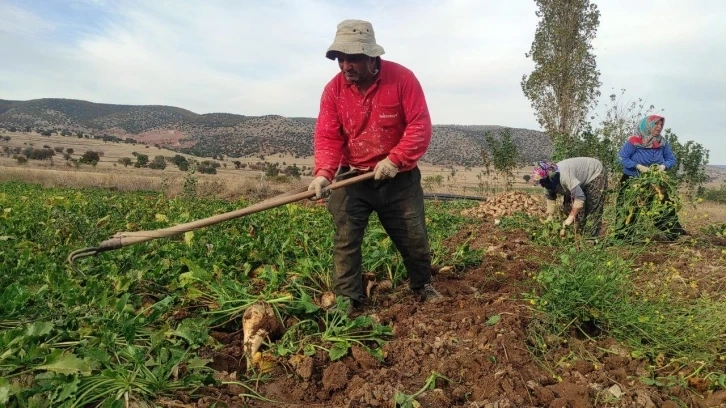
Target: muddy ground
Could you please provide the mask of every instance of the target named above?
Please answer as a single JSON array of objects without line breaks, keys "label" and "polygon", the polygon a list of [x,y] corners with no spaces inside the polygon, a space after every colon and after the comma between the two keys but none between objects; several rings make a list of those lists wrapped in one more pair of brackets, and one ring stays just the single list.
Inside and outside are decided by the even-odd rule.
[{"label": "muddy ground", "polygon": [[[493,226],[483,224],[463,231],[450,239],[451,246],[470,238],[473,249],[502,246],[485,255],[481,265],[464,271],[442,271],[434,276],[434,285],[447,299],[437,304],[421,304],[402,286],[389,293],[375,293],[364,312],[394,328],[394,338],[384,346],[385,362],[380,363],[364,351],[357,349],[339,361],[331,362],[324,353],[294,363],[280,361],[267,381],[257,384],[257,391],[274,402],[264,402],[238,397],[247,390],[235,385],[201,390],[206,396],[195,402],[178,400],[179,406],[288,407],[392,407],[396,391],[412,394],[422,388],[432,371],[442,374],[452,381],[438,379],[433,390],[428,390],[416,398],[421,407],[487,407],[494,408],[517,407],[709,407],[726,406],[726,390],[709,391],[706,384],[647,386],[638,378],[647,374],[647,361],[630,359],[628,351],[609,338],[594,340],[574,332],[563,338],[542,337],[538,317],[523,296],[531,287],[532,277],[544,263],[553,261],[552,249],[532,245],[523,232],[506,232]],[[220,335],[219,339],[228,345],[214,356],[213,367],[222,372],[221,379],[240,377],[245,373],[245,362],[240,346],[242,334]],[[721,248],[702,244],[694,250],[707,260],[718,258]],[[711,268],[709,274],[720,273],[721,283],[726,273],[722,268]],[[698,273],[699,267],[686,267],[680,274]],[[501,318],[495,324],[486,324],[494,316]],[[642,262],[653,262],[654,257],[645,257]]]}]

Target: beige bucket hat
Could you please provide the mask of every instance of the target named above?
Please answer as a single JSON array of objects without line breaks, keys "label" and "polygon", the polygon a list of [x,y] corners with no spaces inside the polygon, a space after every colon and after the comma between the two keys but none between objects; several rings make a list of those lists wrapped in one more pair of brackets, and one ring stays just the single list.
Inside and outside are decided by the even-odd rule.
[{"label": "beige bucket hat", "polygon": [[345,20],[338,24],[335,38],[333,44],[327,49],[326,56],[328,59],[335,60],[337,52],[351,55],[356,54],[363,54],[372,57],[378,57],[385,53],[384,49],[376,43],[375,34],[371,23],[367,21],[350,19]]}]

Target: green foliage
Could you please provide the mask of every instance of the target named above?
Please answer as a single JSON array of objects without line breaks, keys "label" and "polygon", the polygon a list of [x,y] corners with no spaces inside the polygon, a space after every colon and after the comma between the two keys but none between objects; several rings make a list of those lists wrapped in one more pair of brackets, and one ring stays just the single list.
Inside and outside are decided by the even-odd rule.
[{"label": "green foliage", "polygon": [[523,230],[528,232],[530,240],[534,243],[544,246],[567,246],[572,244],[572,236],[567,236],[563,240],[560,236],[561,223],[556,221],[548,222],[540,220],[527,214],[520,213],[516,213],[511,216],[503,217],[500,222],[499,227],[505,230]]},{"label": "green foliage", "polygon": [[198,179],[194,175],[196,169],[192,168],[187,170],[185,177],[183,186],[182,193],[185,198],[193,198],[197,196],[198,188]]},{"label": "green foliage", "polygon": [[595,37],[599,23],[600,12],[595,4],[591,4],[589,0],[535,0],[538,7],[536,15],[540,19],[530,51],[525,55],[535,63],[535,69],[529,76],[523,75],[521,83],[522,90],[531,103],[538,121],[548,135],[554,140],[555,136],[569,138],[574,136],[584,121],[588,112],[596,105],[600,93],[597,88],[601,85],[591,42]]},{"label": "green foliage", "polygon": [[[118,232],[163,228],[242,208],[248,203],[182,197],[171,199],[160,193],[99,190],[45,189],[38,186],[12,182],[0,184],[0,221],[7,232],[0,239],[0,271],[22,271],[0,276],[0,406],[122,406],[126,395],[136,406],[179,391],[193,394],[201,386],[214,382],[206,358],[198,355],[199,350],[219,347],[208,331],[238,332],[245,306],[262,299],[273,305],[281,318],[308,322],[286,332],[285,339],[270,345],[272,351],[292,353],[326,350],[332,359],[342,358],[354,344],[369,350],[374,356],[381,357],[380,344],[390,338],[390,329],[364,317],[348,318],[344,303],[326,312],[312,302],[330,288],[333,224],[325,208],[288,205],[170,238],[151,241],[80,260],[75,268],[65,263],[69,251],[95,245]],[[442,244],[466,219],[450,215],[451,204],[437,204],[426,207],[430,238],[437,262],[455,266],[454,260],[470,258],[465,247],[449,250]],[[363,244],[364,270],[388,279],[390,271],[403,271],[402,259],[382,234],[381,222],[373,218]],[[404,273],[390,275],[395,286],[403,283]],[[240,384],[254,381],[240,374]],[[196,184],[190,171],[188,188]]]},{"label": "green foliage", "polygon": [[442,187],[443,183],[443,176],[439,174],[435,175],[427,176],[425,176],[422,181],[422,184],[424,188],[429,190],[433,188],[434,187]]},{"label": "green foliage", "polygon": [[27,159],[38,160],[46,160],[51,158],[55,155],[55,151],[49,148],[37,149],[30,148],[25,152]]},{"label": "green foliage", "polygon": [[293,178],[294,179],[300,179],[301,177],[301,173],[300,169],[295,165],[291,165],[293,166],[287,166],[284,171],[284,174]]},{"label": "green foliage", "polygon": [[422,388],[414,393],[409,395],[399,391],[397,391],[394,397],[395,408],[422,408],[421,404],[415,399],[428,390],[432,390],[436,388],[436,382],[439,378],[449,382],[452,380],[434,371],[433,370],[427,378]]},{"label": "green foliage", "polygon": [[217,172],[217,167],[219,167],[218,163],[207,160],[206,160],[197,165],[196,169],[199,173],[204,174],[216,174]]},{"label": "green foliage", "polygon": [[716,236],[721,237],[726,237],[726,222],[721,224],[711,224],[705,227],[702,227],[701,230],[704,234]]},{"label": "green foliage", "polygon": [[152,169],[155,169],[162,170],[166,168],[166,158],[162,155],[157,155],[151,163],[149,163],[148,167]]},{"label": "green foliage", "polygon": [[274,163],[266,162],[264,166],[264,174],[269,177],[273,177],[278,175],[280,172],[279,163]]},{"label": "green foliage", "polygon": [[383,353],[381,347],[392,335],[392,328],[376,323],[370,316],[364,315],[353,318],[349,317],[346,312],[349,300],[338,296],[335,306],[323,311],[313,304],[311,299],[302,294],[301,301],[308,303],[304,307],[308,313],[316,312],[321,313],[322,331],[317,323],[311,320],[304,320],[299,322],[286,333],[284,337],[278,344],[277,351],[278,355],[286,355],[292,353],[314,354],[316,349],[326,350],[331,361],[336,361],[346,356],[352,346],[357,346],[362,348],[379,360],[383,362]]},{"label": "green foliage", "polygon": [[621,146],[613,143],[610,139],[601,137],[599,130],[593,130],[590,124],[586,124],[579,134],[570,137],[566,137],[559,135],[555,137],[554,146],[553,161],[560,161],[568,158],[577,157],[590,157],[598,159],[603,165],[610,175],[619,170],[618,153]]},{"label": "green foliage", "polygon": [[100,156],[98,152],[92,151],[87,151],[79,158],[79,162],[82,163],[96,165],[100,160]]},{"label": "green foliage", "polygon": [[188,160],[183,156],[178,154],[171,158],[170,162],[178,167],[180,171],[185,171],[189,170],[190,164]]},{"label": "green foliage", "polygon": [[623,187],[622,197],[616,208],[616,228],[621,230],[624,238],[632,242],[646,242],[660,232],[657,222],[664,215],[673,210],[677,213],[681,209],[682,204],[678,194],[677,184],[668,173],[658,171],[656,166],[652,166],[651,171],[641,174],[636,178],[630,178]]},{"label": "green foliage", "polygon": [[722,204],[726,204],[726,184],[722,184],[718,189],[714,188],[708,188],[704,189],[703,195],[703,199],[710,201],[716,202]]},{"label": "green foliage", "polygon": [[688,141],[684,143],[679,142],[677,135],[669,128],[664,130],[664,136],[669,143],[676,159],[676,165],[669,172],[679,185],[683,187],[689,195],[693,198],[701,191],[703,185],[708,179],[706,172],[706,168],[709,158],[709,151],[699,143],[692,141]]},{"label": "green foliage", "polygon": [[490,132],[486,132],[485,137],[491,156],[491,162],[494,168],[504,176],[506,188],[511,188],[511,183],[510,178],[514,177],[512,172],[518,165],[519,154],[517,145],[512,138],[510,129],[506,128],[499,139],[494,138]]},{"label": "green foliage", "polygon": [[142,168],[140,167],[145,167],[148,165],[149,161],[149,156],[144,154],[140,154],[135,152],[133,152],[133,154],[136,158],[136,162],[133,167]]},{"label": "green foliage", "polygon": [[[667,356],[673,361],[697,363],[703,367],[715,368],[722,364],[719,357],[726,344],[726,340],[720,334],[726,322],[725,303],[721,300],[704,297],[693,299],[672,298],[668,288],[640,294],[639,288],[632,284],[632,265],[613,252],[597,248],[578,248],[572,247],[560,254],[558,263],[546,265],[534,278],[540,287],[530,295],[531,302],[537,309],[545,314],[548,328],[542,329],[559,336],[571,328],[579,329],[590,335],[594,333],[610,336],[628,345],[632,350],[632,356],[654,359],[658,356]],[[540,343],[534,345],[540,348],[547,347]]]}]

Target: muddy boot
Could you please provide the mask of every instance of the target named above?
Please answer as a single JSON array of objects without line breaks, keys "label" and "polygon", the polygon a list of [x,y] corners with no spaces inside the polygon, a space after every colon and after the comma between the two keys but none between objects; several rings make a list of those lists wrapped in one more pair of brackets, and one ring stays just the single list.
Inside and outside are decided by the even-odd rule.
[{"label": "muddy boot", "polygon": [[353,318],[356,317],[361,314],[362,309],[362,305],[349,298],[348,297],[349,302],[346,308],[346,314],[349,318]]},{"label": "muddy boot", "polygon": [[413,291],[415,296],[419,298],[420,301],[429,303],[431,302],[435,302],[444,298],[431,284],[425,284],[422,288],[414,289]]},{"label": "muddy boot", "polygon": [[349,317],[353,317],[353,316],[356,311],[356,309],[353,303],[349,303],[346,309],[346,315]]}]

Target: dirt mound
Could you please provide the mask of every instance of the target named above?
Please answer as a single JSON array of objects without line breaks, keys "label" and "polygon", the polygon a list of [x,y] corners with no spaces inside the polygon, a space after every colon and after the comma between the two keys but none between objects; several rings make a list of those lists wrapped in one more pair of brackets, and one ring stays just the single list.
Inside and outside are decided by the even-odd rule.
[{"label": "dirt mound", "polygon": [[468,209],[462,211],[462,215],[480,218],[493,218],[498,219],[505,216],[510,216],[516,213],[524,213],[534,216],[545,217],[545,205],[544,200],[541,195],[534,195],[519,191],[510,191],[488,197],[485,201],[483,201],[476,207]]}]

